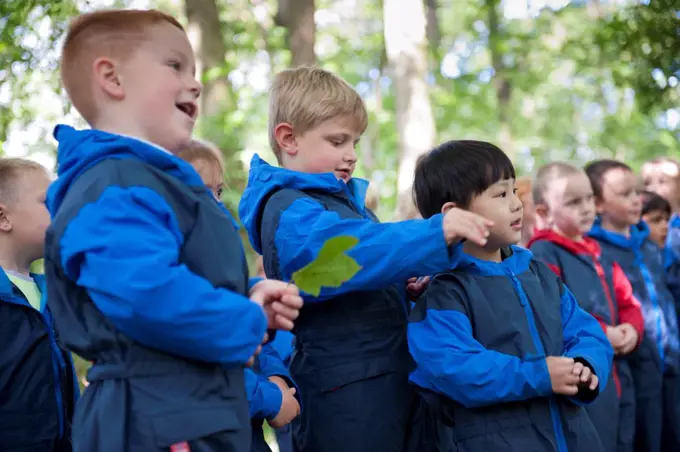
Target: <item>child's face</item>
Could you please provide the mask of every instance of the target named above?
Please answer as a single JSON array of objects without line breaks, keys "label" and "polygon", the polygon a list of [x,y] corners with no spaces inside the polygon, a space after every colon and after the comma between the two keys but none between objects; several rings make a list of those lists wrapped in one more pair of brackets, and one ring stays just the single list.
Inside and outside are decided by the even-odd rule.
[{"label": "child's face", "polygon": [[197,99],[202,88],[195,78],[195,65],[193,52],[185,33],[170,24],[162,23],[152,27],[147,31],[148,36],[130,58],[122,64],[118,75],[123,94],[121,107],[124,111],[116,111],[116,116],[128,116],[113,119],[124,123],[126,129],[122,132],[138,138],[146,140],[172,152],[182,148],[189,142],[198,112]]},{"label": "child's face", "polygon": [[15,200],[7,205],[5,212],[7,222],[11,227],[9,231],[12,239],[12,244],[21,255],[28,263],[43,257],[44,240],[47,229],[50,223],[50,215],[45,205],[46,191],[51,181],[47,173],[39,170],[32,170],[21,177],[17,185],[17,196]]},{"label": "child's face", "polygon": [[680,175],[679,168],[672,162],[662,162],[660,163],[648,163],[643,165],[642,172],[643,185],[646,190],[653,192],[664,198],[675,208],[680,207]]},{"label": "child's face", "polygon": [[339,179],[346,183],[351,179],[357,160],[357,154],[355,148],[360,136],[353,126],[354,121],[350,118],[337,117],[324,122],[315,128],[297,136],[293,132],[279,143],[282,149],[284,167],[297,171],[309,173],[332,173]]},{"label": "child's face", "polygon": [[669,215],[663,211],[650,211],[643,216],[643,219],[649,227],[650,232],[649,239],[662,248],[665,246],[669,225]]},{"label": "child's face", "polygon": [[515,192],[515,179],[507,179],[495,183],[482,193],[472,199],[468,208],[469,211],[476,213],[494,222],[494,226],[490,230],[487,248],[499,248],[518,243],[521,239],[522,231],[523,205],[521,201]]},{"label": "child's face", "polygon": [[641,195],[636,178],[632,171],[620,168],[616,168],[610,170],[603,175],[602,180],[602,199],[596,199],[597,212],[602,216],[603,222],[606,222],[621,232],[625,232],[629,227],[636,224],[640,221],[642,205]]},{"label": "child's face", "polygon": [[547,223],[560,234],[572,239],[579,239],[590,230],[594,221],[596,212],[592,188],[586,173],[580,172],[556,179],[546,195],[547,211]]},{"label": "child's face", "polygon": [[221,198],[224,186],[223,175],[222,169],[216,163],[203,159],[199,159],[191,162],[191,164],[198,173],[206,187],[211,191],[216,200],[221,201]]}]

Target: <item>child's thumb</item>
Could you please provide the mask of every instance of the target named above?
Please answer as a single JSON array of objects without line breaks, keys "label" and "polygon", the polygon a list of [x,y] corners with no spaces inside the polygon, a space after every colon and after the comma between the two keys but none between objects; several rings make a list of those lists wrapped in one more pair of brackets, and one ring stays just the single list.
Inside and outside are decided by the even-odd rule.
[{"label": "child's thumb", "polygon": [[294,396],[296,392],[296,388],[290,388],[289,391],[292,396]]}]

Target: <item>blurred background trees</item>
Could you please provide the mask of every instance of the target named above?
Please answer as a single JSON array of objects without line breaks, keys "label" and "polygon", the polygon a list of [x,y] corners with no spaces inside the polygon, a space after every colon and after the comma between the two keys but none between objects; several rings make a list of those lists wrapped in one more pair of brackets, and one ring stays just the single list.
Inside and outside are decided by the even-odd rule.
[{"label": "blurred background trees", "polygon": [[201,99],[202,117],[195,133],[217,143],[226,155],[228,191],[224,200],[234,213],[247,177],[247,165],[254,152],[273,162],[266,135],[267,91],[271,75],[285,67],[314,63],[340,74],[351,83],[366,100],[371,122],[358,148],[361,157],[356,175],[370,179],[380,199],[379,215],[386,220],[412,215],[409,187],[416,158],[434,144],[453,138],[475,138],[495,142],[511,155],[522,174],[549,160],[564,159],[580,164],[596,157],[617,157],[635,166],[655,155],[680,155],[680,0],[646,0],[642,2],[613,0],[261,0],[3,0],[0,4],[0,147],[7,155],[27,155],[53,166],[55,145],[50,133],[57,120],[84,126],[62,94],[58,81],[59,46],[69,18],[77,12],[107,7],[156,7],[178,16],[185,25],[197,55],[199,74],[206,88]]}]

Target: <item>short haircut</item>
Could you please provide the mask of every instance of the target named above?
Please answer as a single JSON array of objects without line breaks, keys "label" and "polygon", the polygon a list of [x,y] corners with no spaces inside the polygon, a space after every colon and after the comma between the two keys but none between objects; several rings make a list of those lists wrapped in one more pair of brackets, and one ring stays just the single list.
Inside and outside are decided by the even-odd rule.
[{"label": "short haircut", "polygon": [[120,10],[102,10],[81,15],[75,18],[70,24],[63,46],[61,61],[61,77],[63,85],[74,107],[90,125],[94,122],[98,113],[93,94],[92,65],[97,58],[104,56],[122,59],[127,59],[147,36],[149,27],[161,23],[168,23],[184,31],[179,22],[171,16],[156,10],[141,10],[124,9]]},{"label": "short haircut", "polygon": [[498,181],[516,178],[515,170],[508,156],[500,149],[494,145],[486,142],[467,140],[456,140],[447,142],[435,148],[428,153],[420,157],[416,167],[413,189],[414,202],[424,219],[441,212],[442,205],[452,201],[460,208],[467,208],[474,197],[479,195]]},{"label": "short haircut", "polygon": [[13,202],[17,199],[19,190],[19,185],[23,176],[36,171],[42,172],[48,175],[48,170],[38,163],[27,159],[17,158],[0,158],[0,203],[9,203]]},{"label": "short haircut", "polygon": [[175,153],[175,155],[189,163],[192,163],[198,161],[204,161],[219,167],[222,173],[224,170],[224,158],[221,152],[217,146],[207,141],[192,139],[186,147]]},{"label": "short haircut", "polygon": [[611,159],[600,159],[602,160],[597,160],[590,163],[585,166],[585,171],[591,183],[593,189],[593,193],[596,198],[602,199],[603,189],[603,179],[606,173],[615,169],[623,169],[621,170],[632,172],[632,170],[626,163]]},{"label": "short haircut", "polygon": [[275,76],[270,91],[268,126],[270,146],[280,163],[280,149],[275,136],[275,128],[282,123],[289,123],[297,134],[302,134],[314,128],[328,120],[344,116],[351,118],[354,127],[359,134],[363,134],[367,126],[368,117],[365,105],[358,93],[345,80],[330,72],[319,68],[309,67],[301,67],[282,71]]},{"label": "short haircut", "polygon": [[552,162],[541,167],[537,172],[534,179],[533,195],[535,204],[545,204],[546,200],[546,194],[551,183],[557,179],[566,177],[575,174],[584,172],[583,170],[570,164],[563,162]]},{"label": "short haircut", "polygon": [[670,217],[672,213],[672,210],[669,202],[664,198],[653,192],[647,191],[643,191],[642,194],[643,204],[642,211],[642,215],[645,215],[651,212],[659,211],[665,213]]},{"label": "short haircut", "polygon": [[650,164],[656,165],[660,164],[669,163],[674,164],[679,170],[680,168],[680,162],[677,160],[670,157],[664,156],[660,156],[645,162],[642,166]]}]

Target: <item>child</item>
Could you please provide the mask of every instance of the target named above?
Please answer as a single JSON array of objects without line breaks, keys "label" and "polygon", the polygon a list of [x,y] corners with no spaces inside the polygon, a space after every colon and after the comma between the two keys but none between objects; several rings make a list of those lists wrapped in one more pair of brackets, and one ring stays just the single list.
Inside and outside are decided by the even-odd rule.
[{"label": "child", "polygon": [[537,214],[549,229],[539,230],[530,243],[530,248],[536,257],[546,263],[570,289],[581,307],[598,320],[617,355],[610,379],[605,389],[595,401],[586,408],[602,440],[605,451],[614,452],[632,451],[635,425],[634,386],[626,356],[636,348],[643,336],[643,320],[639,302],[633,296],[631,286],[620,266],[615,262],[602,257],[599,245],[593,238],[583,236],[591,229],[595,216],[595,205],[590,181],[583,170],[565,163],[555,162],[540,168],[536,174],[534,196]]},{"label": "child", "polygon": [[199,175],[204,184],[210,191],[218,202],[221,202],[222,193],[224,188],[224,163],[222,153],[216,146],[211,143],[197,140],[191,140],[187,146],[176,154],[177,156],[191,164]]},{"label": "child", "polygon": [[302,302],[295,287],[276,281],[249,282],[244,252],[232,217],[208,192],[194,168],[172,154],[188,145],[197,113],[196,101],[202,86],[194,79],[194,56],[184,30],[176,20],[158,11],[114,10],[84,14],[73,21],[66,36],[61,63],[62,80],[71,102],[93,129],[78,131],[64,125],[56,128],[59,179],[49,188],[47,204],[54,220],[47,232],[45,265],[51,308],[64,345],[94,363],[88,374],[89,383],[74,414],[73,445],[76,452],[188,450],[212,451],[249,449],[251,436],[243,366],[257,351],[268,327],[289,329]]},{"label": "child", "polygon": [[299,68],[282,72],[275,77],[270,98],[270,142],[282,168],[272,167],[256,156],[252,160],[249,181],[240,205],[240,216],[246,227],[255,250],[263,254],[267,276],[286,280],[316,257],[326,241],[336,236],[354,236],[360,242],[346,253],[362,267],[352,279],[337,287],[323,287],[318,298],[307,294],[295,330],[296,345],[290,368],[302,396],[302,414],[293,424],[295,450],[306,452],[346,451],[365,452],[401,450],[404,444],[412,396],[408,383],[408,374],[412,368],[406,340],[406,317],[410,306],[405,296],[404,284],[409,277],[431,274],[454,266],[460,254],[459,247],[450,248],[463,237],[484,244],[488,222],[480,216],[458,210],[426,220],[415,220],[381,225],[371,211],[365,208],[366,181],[351,177],[357,160],[355,146],[366,125],[367,114],[361,98],[346,82],[326,71],[314,68]]},{"label": "child", "polygon": [[679,366],[679,347],[676,315],[672,297],[666,286],[662,257],[654,245],[648,240],[649,228],[641,221],[641,199],[636,178],[631,169],[624,163],[612,160],[600,160],[587,165],[586,172],[592,185],[599,217],[590,233],[600,244],[603,258],[615,261],[620,265],[631,283],[635,298],[641,302],[645,324],[645,334],[642,342],[629,361],[635,385],[637,418],[635,439],[636,449],[652,452],[663,450],[680,450],[678,431],[680,419],[677,414],[677,398]]},{"label": "child", "polygon": [[418,386],[441,394],[447,401],[445,405],[458,450],[473,452],[534,451],[602,451],[598,435],[581,405],[593,402],[608,380],[613,351],[596,320],[580,308],[570,292],[548,267],[534,259],[530,251],[514,245],[521,239],[523,207],[515,192],[515,171],[508,157],[492,144],[475,141],[450,141],[434,149],[416,168],[414,191],[417,205],[424,218],[459,207],[491,219],[494,223],[485,246],[467,241],[463,246],[464,253],[456,269],[441,273],[434,278],[412,312],[408,329],[410,350],[418,366],[410,378]]},{"label": "child", "polygon": [[669,222],[671,215],[671,207],[667,200],[653,192],[646,191],[642,193],[643,201],[642,218],[649,228],[649,240],[656,244],[661,251],[665,248],[668,234]]},{"label": "child", "polygon": [[[299,413],[300,408],[295,396],[296,388],[290,388],[293,384],[286,366],[274,345],[281,335],[290,333],[282,331],[277,333],[274,340],[265,345],[260,355],[256,357],[252,366],[245,369],[245,382],[252,428],[252,439],[251,452],[272,452],[265,440],[262,426],[264,420],[268,420],[274,426],[287,426]],[[204,183],[219,203],[224,177],[224,167],[221,152],[211,143],[195,140],[191,140],[188,146],[176,155],[191,164],[198,173]],[[263,277],[258,271],[255,276]]]},{"label": "child", "polygon": [[0,448],[10,451],[29,450],[37,452],[66,452],[71,450],[70,435],[72,414],[79,390],[70,354],[60,347],[56,337],[49,308],[45,303],[45,282],[43,276],[30,273],[30,263],[43,257],[45,231],[49,223],[49,214],[44,205],[46,191],[51,179],[47,172],[41,165],[28,160],[3,157],[0,161],[0,342],[2,346],[0,357]]}]

